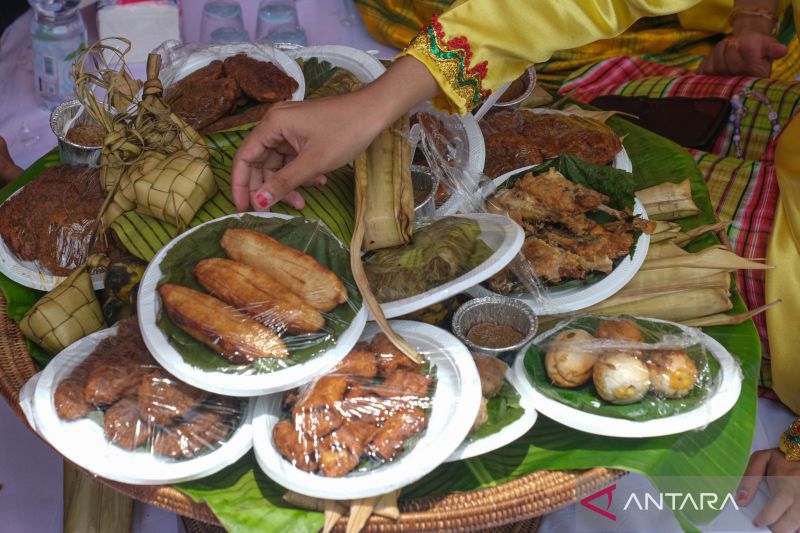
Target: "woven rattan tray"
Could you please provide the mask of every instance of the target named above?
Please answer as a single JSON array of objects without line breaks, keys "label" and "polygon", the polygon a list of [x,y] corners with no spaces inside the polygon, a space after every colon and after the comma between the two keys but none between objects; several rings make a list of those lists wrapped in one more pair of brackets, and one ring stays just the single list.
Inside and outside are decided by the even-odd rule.
[{"label": "woven rattan tray", "polygon": [[[487,530],[500,532],[523,531],[535,531],[538,521],[532,519],[556,510],[598,490],[624,474],[620,471],[599,468],[586,471],[540,471],[495,487],[464,493],[457,493],[435,498],[425,498],[400,503],[401,516],[397,522],[378,517],[371,518],[365,530],[371,532],[426,531],[474,531]],[[18,404],[19,391],[23,385],[37,370],[28,352],[25,340],[15,322],[6,315],[6,300],[0,292],[0,392],[21,419],[25,420]],[[198,504],[182,493],[168,486],[134,486],[101,479],[106,484],[133,498],[169,510],[192,520],[219,526],[218,520],[206,505]],[[191,522],[196,531],[214,531]],[[344,531],[345,521],[341,520],[336,530]]]}]

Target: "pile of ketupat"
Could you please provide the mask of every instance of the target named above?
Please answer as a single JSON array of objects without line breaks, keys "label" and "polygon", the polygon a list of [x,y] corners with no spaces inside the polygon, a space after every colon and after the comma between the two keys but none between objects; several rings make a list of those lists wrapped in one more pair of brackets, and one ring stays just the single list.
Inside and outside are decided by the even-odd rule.
[{"label": "pile of ketupat", "polygon": [[701,235],[722,230],[728,225],[720,223],[703,226],[684,232],[679,224],[671,221],[694,215],[700,211],[692,200],[689,180],[677,184],[666,183],[636,192],[651,219],[658,221],[646,258],[639,271],[624,288],[611,297],[587,309],[590,313],[610,315],[626,314],[664,319],[699,327],[740,323],[761,312],[777,302],[737,315],[725,314],[734,307],[730,297],[731,273],[740,270],[764,270],[774,268],[759,261],[740,257],[724,245],[717,245],[692,253],[683,248]]}]

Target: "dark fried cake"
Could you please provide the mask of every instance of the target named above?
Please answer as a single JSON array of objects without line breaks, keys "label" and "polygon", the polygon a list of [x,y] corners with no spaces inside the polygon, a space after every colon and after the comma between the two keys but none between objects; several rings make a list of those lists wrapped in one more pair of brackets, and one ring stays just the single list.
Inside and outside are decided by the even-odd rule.
[{"label": "dark fried cake", "polygon": [[260,102],[275,102],[289,99],[298,86],[298,82],[286,74],[274,64],[257,60],[250,57],[243,53],[225,59],[223,68],[226,75],[236,80],[244,93],[250,97]]},{"label": "dark fried cake", "polygon": [[180,117],[196,130],[201,130],[225,116],[233,109],[240,92],[238,85],[233,79],[227,78],[206,80],[196,85],[187,85],[181,94],[171,106],[172,111]]},{"label": "dark fried cake", "polygon": [[223,64],[221,60],[215,60],[205,66],[199,69],[186,76],[170,87],[166,92],[165,96],[167,101],[171,101],[183,94],[214,80],[220,79],[224,76],[223,69]]},{"label": "dark fried cake", "polygon": [[271,103],[262,103],[245,110],[241,113],[229,116],[225,116],[208,125],[201,129],[200,133],[205,134],[241,126],[251,123],[260,121],[271,106]]},{"label": "dark fried cake", "polygon": [[99,179],[99,170],[81,166],[56,166],[43,171],[39,178],[26,185],[23,189],[0,205],[0,234],[8,247],[20,260],[37,262],[42,270],[54,275],[64,276],[85,262],[90,253],[105,253],[114,259],[126,256],[127,252],[112,231],[97,237],[91,252],[88,248],[91,235],[95,227],[95,220],[105,198]]}]

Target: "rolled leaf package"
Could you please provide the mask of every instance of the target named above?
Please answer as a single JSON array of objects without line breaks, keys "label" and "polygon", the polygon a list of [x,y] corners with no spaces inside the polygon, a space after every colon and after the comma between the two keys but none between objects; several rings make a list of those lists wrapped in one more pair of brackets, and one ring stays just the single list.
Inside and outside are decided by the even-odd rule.
[{"label": "rolled leaf package", "polygon": [[169,249],[159,264],[160,276],[157,282],[159,309],[156,324],[183,362],[197,372],[221,372],[227,374],[267,374],[310,361],[334,346],[343,333],[350,327],[361,305],[349,268],[348,252],[323,225],[300,218],[265,218],[247,215],[228,217],[205,224],[179,238]]},{"label": "rolled leaf package", "polygon": [[524,364],[533,386],[547,397],[585,412],[611,417],[639,421],[670,416],[700,407],[719,384],[720,365],[704,343],[704,336],[699,330],[653,319],[630,317],[605,317],[588,315],[568,319],[535,340],[524,355]]}]

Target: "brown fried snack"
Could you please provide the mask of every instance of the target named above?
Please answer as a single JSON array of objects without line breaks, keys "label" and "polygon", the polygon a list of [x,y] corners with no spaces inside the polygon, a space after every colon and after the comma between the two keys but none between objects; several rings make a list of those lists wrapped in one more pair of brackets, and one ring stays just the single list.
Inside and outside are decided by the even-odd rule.
[{"label": "brown fried snack", "polygon": [[135,399],[123,398],[105,411],[103,424],[106,437],[109,441],[125,449],[134,449],[147,442],[151,435],[151,425],[144,419]]},{"label": "brown fried snack", "polygon": [[223,68],[226,75],[236,80],[242,91],[250,97],[260,102],[275,102],[289,99],[298,86],[298,82],[286,74],[274,64],[257,60],[242,53],[225,59]]},{"label": "brown fried snack", "polygon": [[249,108],[243,112],[229,116],[225,116],[206,126],[200,130],[201,135],[229,129],[260,121],[268,110],[272,105],[272,103],[262,103]]},{"label": "brown fried snack", "polygon": [[195,129],[199,131],[228,114],[234,107],[240,91],[236,81],[230,78],[209,79],[195,86],[186,86],[181,93],[171,105],[172,111]]},{"label": "brown fried snack", "polygon": [[356,346],[334,369],[332,373],[350,375],[366,378],[373,378],[377,375],[378,369],[375,355],[369,348],[365,349]]},{"label": "brown fried snack", "polygon": [[403,411],[391,417],[375,435],[371,442],[371,447],[375,454],[387,460],[392,458],[398,451],[402,450],[406,439],[424,430],[427,425],[428,419],[424,412],[416,408],[412,408]]},{"label": "brown fried snack", "polygon": [[175,458],[192,458],[205,449],[210,449],[214,448],[233,431],[232,418],[226,414],[217,411],[203,410],[191,419],[174,426],[164,428],[156,434],[153,444],[153,452],[159,455]]},{"label": "brown fried snack", "polygon": [[328,375],[320,378],[303,394],[293,409],[292,414],[296,428],[312,439],[318,439],[337,429],[346,420],[339,409],[348,385],[348,377],[341,375]]},{"label": "brown fried snack", "polygon": [[207,65],[191,73],[180,80],[170,87],[166,92],[165,96],[167,101],[171,102],[176,98],[199,87],[211,81],[220,79],[224,76],[223,69],[223,64],[221,60],[215,60]]},{"label": "brown fried snack", "polygon": [[135,323],[135,319],[126,320],[118,335],[104,339],[100,342],[94,352],[101,355],[92,366],[87,378],[84,390],[84,400],[95,406],[103,406],[110,405],[125,397],[135,397],[143,377],[153,371],[157,365],[150,355],[142,339],[137,327],[134,332],[131,328]]},{"label": "brown fried snack", "polygon": [[505,381],[505,375],[508,369],[508,365],[503,361],[496,357],[473,354],[473,358],[480,377],[482,391],[482,395],[487,398],[492,398],[500,391]]},{"label": "brown fried snack", "polygon": [[283,420],[274,426],[272,436],[276,448],[280,454],[298,468],[307,472],[315,472],[318,468],[317,457],[317,453],[314,445],[314,441],[295,429],[293,424],[288,420]]},{"label": "brown fried snack", "polygon": [[85,262],[91,253],[106,253],[112,260],[129,255],[114,233],[110,231],[98,236],[91,250],[88,249],[90,239],[95,227],[95,220],[105,198],[99,179],[99,171],[90,167],[61,165],[45,169],[39,177],[0,205],[0,234],[8,247],[20,260],[36,261],[44,271],[53,275],[64,276]]},{"label": "brown fried snack", "polygon": [[398,411],[407,406],[407,402],[403,399],[393,398],[385,398],[378,395],[375,387],[359,382],[353,381],[344,399],[340,404],[340,411],[347,420],[357,420],[374,424],[382,424]]},{"label": "brown fried snack", "polygon": [[368,443],[379,430],[376,426],[360,421],[348,421],[338,429],[322,439],[319,445],[319,468],[326,477],[342,477],[357,467]]},{"label": "brown fried snack", "polygon": [[419,372],[419,365],[407,357],[397,348],[393,344],[384,333],[378,333],[373,338],[370,345],[372,350],[376,355],[378,366],[378,375],[385,378],[399,369],[403,369],[415,372]]},{"label": "brown fried snack", "polygon": [[76,367],[67,378],[60,382],[54,393],[54,404],[59,417],[66,420],[74,420],[83,417],[94,409],[94,406],[84,399],[84,390],[91,367],[93,366],[97,357],[93,352]]},{"label": "brown fried snack", "polygon": [[141,412],[150,422],[160,425],[170,425],[182,418],[186,417],[189,412],[196,408],[208,397],[209,393],[186,384],[176,379],[163,370],[159,369],[143,377],[138,388],[138,402]]},{"label": "brown fried snack", "polygon": [[426,398],[431,381],[429,376],[422,375],[416,372],[411,372],[403,370],[398,370],[390,375],[383,383],[373,388],[378,395],[387,398]]}]

